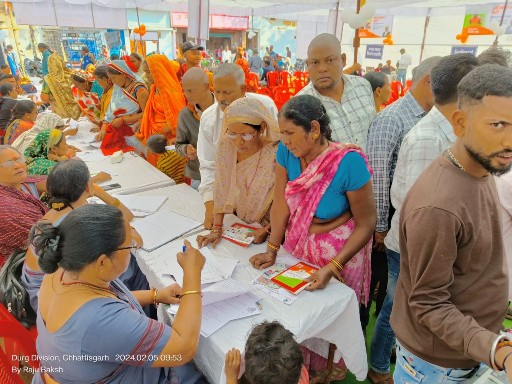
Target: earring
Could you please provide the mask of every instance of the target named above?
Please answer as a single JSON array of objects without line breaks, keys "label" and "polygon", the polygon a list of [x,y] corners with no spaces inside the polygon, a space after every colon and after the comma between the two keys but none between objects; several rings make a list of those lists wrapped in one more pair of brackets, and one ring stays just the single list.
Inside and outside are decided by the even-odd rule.
[{"label": "earring", "polygon": [[318,137],[318,134],[314,134],[313,137],[315,139],[319,138]]}]

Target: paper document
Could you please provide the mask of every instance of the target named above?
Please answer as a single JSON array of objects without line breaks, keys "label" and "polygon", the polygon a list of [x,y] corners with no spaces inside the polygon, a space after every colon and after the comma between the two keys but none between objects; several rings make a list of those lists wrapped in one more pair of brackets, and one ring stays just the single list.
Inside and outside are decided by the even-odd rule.
[{"label": "paper document", "polygon": [[271,267],[267,269],[259,276],[254,280],[252,284],[257,288],[264,292],[275,299],[285,304],[290,305],[299,297],[274,283],[271,279],[278,275],[289,267],[285,264],[281,263],[277,263]]},{"label": "paper document", "polygon": [[[201,273],[201,285],[215,283],[224,280],[230,277],[238,261],[237,259],[225,258],[224,257],[220,258],[214,255],[207,247],[202,247],[200,251],[206,259],[205,264]],[[169,274],[173,276],[178,284],[183,285],[183,278],[184,276],[183,271],[177,260],[177,253],[182,251],[182,244],[176,244],[176,246],[173,250],[167,251],[170,254],[165,258],[167,267],[164,274]]]},{"label": "paper document", "polygon": [[124,205],[132,211],[137,211],[149,213],[154,213],[158,211],[167,200],[167,196],[150,196],[128,195],[120,195],[116,196]]},{"label": "paper document", "polygon": [[77,152],[77,156],[85,162],[94,162],[104,160],[106,157],[100,152],[102,151],[95,150],[91,151]]},{"label": "paper document", "polygon": [[142,237],[143,241],[143,249],[150,252],[174,240],[188,232],[203,225],[199,222],[167,210],[163,210],[132,223],[133,227],[137,230]]}]

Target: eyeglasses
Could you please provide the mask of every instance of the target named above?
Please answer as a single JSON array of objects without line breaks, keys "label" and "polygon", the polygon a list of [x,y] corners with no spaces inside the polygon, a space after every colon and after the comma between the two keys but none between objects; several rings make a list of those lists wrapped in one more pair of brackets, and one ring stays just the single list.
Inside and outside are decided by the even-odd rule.
[{"label": "eyeglasses", "polygon": [[228,131],[226,131],[226,135],[228,138],[233,140],[237,138],[237,136],[241,136],[241,138],[245,141],[249,141],[253,139],[256,135],[259,132],[257,131],[256,131],[252,133],[246,133],[238,134]]},{"label": "eyeglasses", "polygon": [[136,241],[134,240],[133,239],[130,245],[131,246],[121,247],[116,249],[115,251],[125,250],[129,249],[131,253],[134,253],[139,247]]},{"label": "eyeglasses", "polygon": [[3,167],[8,168],[12,167],[16,164],[25,164],[25,160],[23,156],[18,157],[20,158],[14,159],[13,159],[0,163],[0,167]]}]

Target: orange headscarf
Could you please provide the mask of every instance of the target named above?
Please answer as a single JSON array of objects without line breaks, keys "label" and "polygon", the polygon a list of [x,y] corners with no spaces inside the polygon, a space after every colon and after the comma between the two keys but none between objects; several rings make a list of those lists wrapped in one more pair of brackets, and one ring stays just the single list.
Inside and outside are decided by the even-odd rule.
[{"label": "orange headscarf", "polygon": [[[178,114],[180,110],[187,106],[177,75],[179,68],[179,63],[170,61],[166,56],[159,54],[154,54],[147,57],[146,61],[152,76],[154,83],[151,87],[150,93],[141,123],[140,130],[136,137],[145,144],[148,137],[154,134],[163,134],[169,139],[176,137]],[[157,122],[165,120],[167,128]],[[164,132],[165,127],[173,132]],[[164,117],[162,116],[162,108]]]}]

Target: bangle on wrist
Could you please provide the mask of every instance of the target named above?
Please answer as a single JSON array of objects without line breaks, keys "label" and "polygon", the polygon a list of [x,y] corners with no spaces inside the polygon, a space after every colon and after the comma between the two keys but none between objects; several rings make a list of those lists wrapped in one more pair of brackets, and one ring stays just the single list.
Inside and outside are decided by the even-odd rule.
[{"label": "bangle on wrist", "polygon": [[275,254],[279,251],[280,248],[281,247],[274,244],[269,241],[267,241],[267,251],[269,251]]},{"label": "bangle on wrist", "polygon": [[267,234],[270,235],[271,234],[270,229],[270,227],[268,228],[265,226],[263,227]]},{"label": "bangle on wrist", "polygon": [[503,341],[507,341],[510,340],[508,335],[504,334],[500,334],[493,343],[492,348],[491,346],[490,357],[491,363],[493,370],[498,371],[502,370],[497,365],[495,361],[496,353],[497,350],[499,349],[498,344]]},{"label": "bangle on wrist", "polygon": [[179,295],[179,298],[181,298],[186,295],[199,294],[201,298],[202,296],[202,292],[200,291],[185,291],[184,293],[183,291],[181,295]]},{"label": "bangle on wrist", "polygon": [[155,288],[153,288],[152,291],[152,302],[155,307],[157,307],[158,306],[157,297],[158,290]]},{"label": "bangle on wrist", "polygon": [[343,269],[344,268],[343,265],[334,258],[332,258],[330,262],[335,266],[337,270],[341,272]]}]

